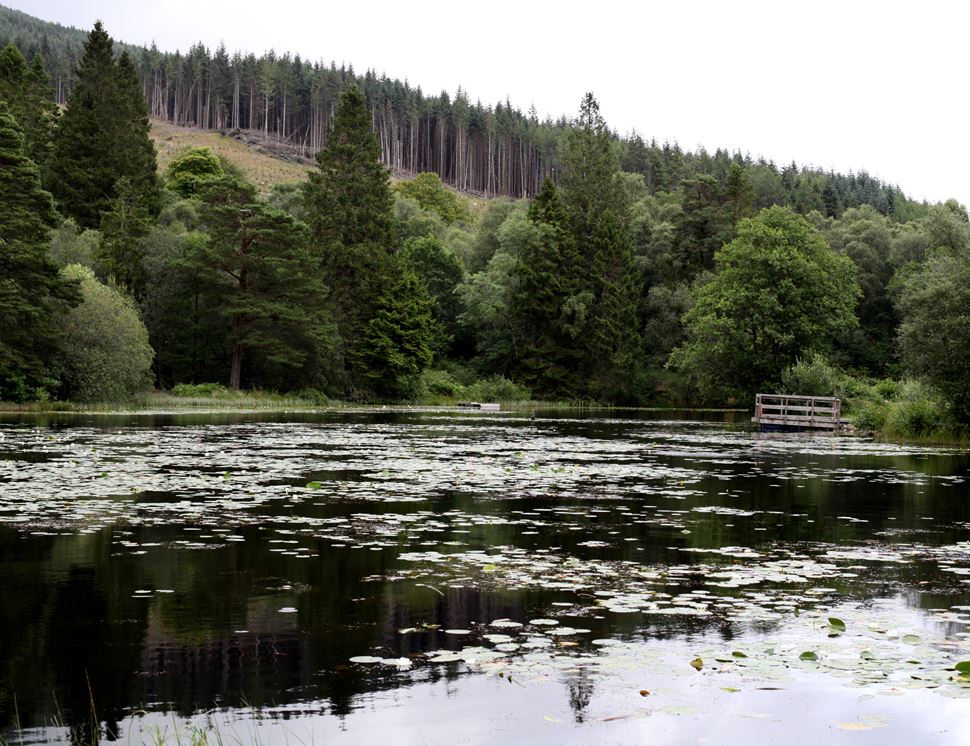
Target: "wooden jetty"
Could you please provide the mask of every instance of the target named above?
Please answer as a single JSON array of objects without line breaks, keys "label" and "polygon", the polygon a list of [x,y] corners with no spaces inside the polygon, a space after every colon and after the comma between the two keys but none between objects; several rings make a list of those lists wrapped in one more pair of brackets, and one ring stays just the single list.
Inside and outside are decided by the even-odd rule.
[{"label": "wooden jetty", "polygon": [[477,409],[484,411],[500,411],[500,403],[472,402],[460,402],[457,406],[461,408]]},{"label": "wooden jetty", "polygon": [[752,420],[762,430],[778,430],[833,431],[839,429],[845,424],[841,417],[841,402],[840,398],[797,395],[767,394],[756,394],[755,414]]}]

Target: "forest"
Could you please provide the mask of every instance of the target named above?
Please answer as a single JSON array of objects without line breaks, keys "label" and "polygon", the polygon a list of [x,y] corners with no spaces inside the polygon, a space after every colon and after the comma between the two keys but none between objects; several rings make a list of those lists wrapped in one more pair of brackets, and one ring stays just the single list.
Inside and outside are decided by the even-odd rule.
[{"label": "forest", "polygon": [[[462,91],[430,97],[402,82],[286,55],[246,56],[195,46],[185,55],[116,44],[99,24],[85,34],[0,7],[0,190],[6,207],[0,218],[0,401],[123,401],[149,389],[259,389],[354,401],[517,399],[620,405],[747,404],[756,390],[840,395],[853,403],[860,427],[911,435],[964,431],[970,419],[970,222],[962,204],[921,204],[865,173],[842,175],[717,151],[713,155],[612,132],[591,93],[582,98],[576,118],[541,122],[505,103],[484,107]],[[316,160],[308,179],[259,192],[236,165],[203,148],[186,148],[160,173],[150,132],[152,119],[215,131],[251,130]]]}]

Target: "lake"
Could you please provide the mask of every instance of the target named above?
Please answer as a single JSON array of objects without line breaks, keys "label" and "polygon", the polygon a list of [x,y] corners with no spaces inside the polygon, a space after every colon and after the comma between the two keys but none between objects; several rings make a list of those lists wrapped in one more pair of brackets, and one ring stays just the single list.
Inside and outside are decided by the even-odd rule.
[{"label": "lake", "polygon": [[970,743],[970,662],[970,614],[970,457],[962,450],[879,443],[863,438],[752,433],[744,413],[588,413],[488,414],[442,410],[287,413],[6,416],[0,420],[0,732],[8,743],[80,743],[565,744],[698,743],[725,744]]}]

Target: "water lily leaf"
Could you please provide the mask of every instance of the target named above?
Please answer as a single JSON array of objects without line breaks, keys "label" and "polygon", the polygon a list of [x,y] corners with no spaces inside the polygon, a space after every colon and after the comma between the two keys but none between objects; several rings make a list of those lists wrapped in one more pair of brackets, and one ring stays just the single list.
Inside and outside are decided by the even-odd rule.
[{"label": "water lily leaf", "polygon": [[353,663],[364,664],[373,664],[380,663],[384,660],[382,658],[371,656],[356,656],[350,658],[349,661]]},{"label": "water lily leaf", "polygon": [[748,656],[744,653],[740,651],[732,651],[732,656],[736,658],[747,658]]},{"label": "water lily leaf", "polygon": [[645,697],[650,695],[649,691],[645,689],[643,689],[639,691],[640,696]]},{"label": "water lily leaf", "polygon": [[815,652],[811,651],[807,651],[802,653],[799,657],[800,660],[805,661],[818,661],[818,656]]},{"label": "water lily leaf", "polygon": [[740,689],[733,687],[727,686],[729,687],[722,687],[722,690],[726,692],[732,693],[736,693],[740,692]]},{"label": "water lily leaf", "polygon": [[698,671],[702,670],[704,664],[702,659],[699,656],[691,661],[689,665],[693,667]]},{"label": "water lily leaf", "polygon": [[318,481],[311,481],[306,484],[306,488],[313,490],[319,489],[323,487],[323,483]]},{"label": "water lily leaf", "polygon": [[915,644],[919,643],[921,639],[919,636],[912,634],[907,634],[902,637],[902,642],[909,644]]},{"label": "water lily leaf", "polygon": [[846,630],[846,626],[843,620],[831,616],[828,620],[829,625],[831,629],[839,632],[843,632]]},{"label": "water lily leaf", "polygon": [[970,661],[963,661],[956,664],[955,670],[962,674],[970,674]]}]

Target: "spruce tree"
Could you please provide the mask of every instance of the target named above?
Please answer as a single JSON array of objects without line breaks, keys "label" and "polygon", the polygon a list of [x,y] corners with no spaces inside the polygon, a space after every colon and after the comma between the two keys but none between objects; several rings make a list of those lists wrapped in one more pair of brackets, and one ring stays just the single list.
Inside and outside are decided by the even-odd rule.
[{"label": "spruce tree", "polygon": [[408,380],[429,366],[433,356],[431,345],[435,335],[435,326],[433,318],[433,304],[423,284],[412,271],[406,270],[399,273],[397,281],[389,285],[378,298],[374,314],[364,328],[359,353],[358,367],[365,372],[363,377],[369,389],[379,396],[397,398],[406,393]]},{"label": "spruce tree", "polygon": [[619,169],[619,161],[612,137],[599,110],[599,105],[592,93],[587,93],[582,101],[579,117],[568,132],[559,183],[564,203],[573,223],[574,234],[585,256],[589,259],[588,246],[602,213],[609,208],[623,221],[627,215],[624,194],[616,179]]},{"label": "spruce tree", "polygon": [[64,307],[79,301],[77,286],[61,278],[55,265],[47,256],[46,247],[50,230],[57,220],[51,195],[42,189],[38,168],[24,153],[24,138],[14,118],[5,104],[0,100],[0,203],[3,207],[0,211],[0,400],[22,400],[36,395],[38,389],[56,386],[55,371],[51,365],[60,342],[56,316]]},{"label": "spruce tree", "polygon": [[343,92],[325,147],[317,156],[319,169],[311,174],[307,189],[307,209],[313,245],[319,257],[325,280],[330,290],[330,303],[344,349],[345,358],[352,364],[351,379],[365,372],[353,363],[362,360],[358,348],[363,328],[376,312],[378,298],[397,270],[391,259],[394,241],[392,222],[393,203],[387,168],[380,162],[380,149],[362,93],[356,86],[352,85]]},{"label": "spruce tree", "polygon": [[556,397],[574,396],[580,387],[575,379],[578,368],[578,350],[574,341],[564,328],[562,316],[567,300],[576,294],[580,286],[579,277],[581,270],[567,214],[554,184],[547,177],[529,210],[529,219],[541,229],[541,238],[537,243],[524,246],[515,269],[519,279],[513,299],[513,311],[524,332],[518,374],[524,384],[540,395]]},{"label": "spruce tree", "polygon": [[637,306],[640,292],[629,233],[611,211],[607,210],[601,216],[592,237],[593,259],[591,269],[594,299],[586,343],[590,393],[602,401],[628,401],[633,392],[633,379],[639,362],[638,358],[639,344]]},{"label": "spruce tree", "polygon": [[69,99],[55,136],[51,165],[51,185],[61,210],[84,228],[100,228],[102,218],[118,196],[119,179],[127,178],[138,201],[148,213],[155,213],[158,207],[158,188],[154,145],[149,137],[148,115],[135,68],[126,53],[116,62],[112,50],[112,41],[99,21],[88,36],[77,72],[77,83]]},{"label": "spruce tree", "polygon": [[52,127],[56,117],[56,109],[53,99],[49,78],[46,73],[40,55],[35,55],[30,67],[18,48],[11,44],[0,51],[0,100],[5,100],[23,132],[25,143],[25,154],[41,168],[42,173],[50,155]]}]

